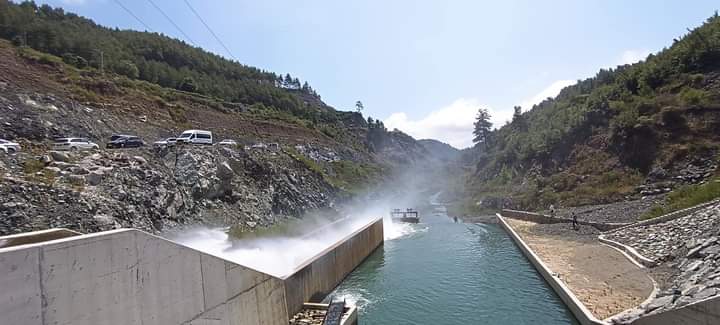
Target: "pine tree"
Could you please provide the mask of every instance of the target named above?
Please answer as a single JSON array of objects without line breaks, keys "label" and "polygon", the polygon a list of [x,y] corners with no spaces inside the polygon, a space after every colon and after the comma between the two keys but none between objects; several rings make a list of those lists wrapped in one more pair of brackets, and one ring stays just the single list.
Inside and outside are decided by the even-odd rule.
[{"label": "pine tree", "polygon": [[361,101],[357,100],[359,101],[356,101],[355,106],[357,112],[360,113],[363,111],[364,107],[364,106]]},{"label": "pine tree", "polygon": [[474,123],[474,127],[473,136],[474,134],[473,142],[477,144],[483,144],[487,147],[492,125],[490,121],[491,117],[487,109],[480,108],[477,115],[476,120]]}]

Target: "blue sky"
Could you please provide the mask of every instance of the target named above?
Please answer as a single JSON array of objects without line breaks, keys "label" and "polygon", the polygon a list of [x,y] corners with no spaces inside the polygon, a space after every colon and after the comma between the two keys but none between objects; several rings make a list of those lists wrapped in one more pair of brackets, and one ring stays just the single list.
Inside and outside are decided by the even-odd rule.
[{"label": "blue sky", "polygon": [[[498,126],[511,116],[513,105],[522,105],[525,110],[542,98],[555,95],[560,88],[578,79],[592,76],[600,68],[636,61],[671,44],[673,38],[683,35],[688,27],[698,26],[720,6],[714,1],[594,1],[471,1],[386,1],[367,0],[361,1],[189,0],[240,62],[279,73],[288,72],[310,82],[328,104],[343,110],[352,109],[356,99],[364,102],[366,115],[383,119],[388,127],[396,127],[418,138],[433,137],[462,148],[470,144],[473,117],[478,107],[489,108]],[[111,0],[52,0],[36,2],[60,6],[107,26],[143,30],[143,26]],[[199,46],[222,55],[228,55],[181,0],[154,0],[184,31]],[[120,0],[154,31],[189,41],[146,0]]]}]

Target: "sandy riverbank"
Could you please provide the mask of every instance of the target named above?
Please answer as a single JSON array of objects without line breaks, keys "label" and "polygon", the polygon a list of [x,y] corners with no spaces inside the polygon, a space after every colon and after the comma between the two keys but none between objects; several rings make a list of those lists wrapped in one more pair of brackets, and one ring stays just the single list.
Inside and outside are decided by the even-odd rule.
[{"label": "sandy riverbank", "polygon": [[513,228],[553,272],[557,273],[573,292],[598,319],[604,319],[638,305],[647,299],[653,290],[653,282],[645,270],[632,263],[621,253],[597,241],[597,231],[591,227],[583,227],[578,231],[572,230],[570,224],[538,224],[521,220],[505,219]]}]

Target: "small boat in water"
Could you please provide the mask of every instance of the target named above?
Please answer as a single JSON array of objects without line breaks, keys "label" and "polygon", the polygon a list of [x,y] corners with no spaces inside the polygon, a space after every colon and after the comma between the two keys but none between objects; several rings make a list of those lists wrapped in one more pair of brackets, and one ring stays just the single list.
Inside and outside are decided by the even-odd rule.
[{"label": "small boat in water", "polygon": [[409,208],[404,211],[400,209],[394,209],[390,212],[391,218],[393,222],[414,223],[419,223],[420,219],[417,211]]}]

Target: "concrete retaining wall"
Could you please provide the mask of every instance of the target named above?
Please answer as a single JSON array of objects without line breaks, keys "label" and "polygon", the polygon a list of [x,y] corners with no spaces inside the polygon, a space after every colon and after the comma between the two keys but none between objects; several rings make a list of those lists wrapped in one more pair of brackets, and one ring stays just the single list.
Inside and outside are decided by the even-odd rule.
[{"label": "concrete retaining wall", "polygon": [[49,325],[148,324],[224,324],[281,324],[286,325],[288,321],[283,281],[262,273],[180,245],[138,230],[116,230],[0,249],[0,324]]},{"label": "concrete retaining wall", "polygon": [[283,279],[285,286],[285,293],[288,314],[293,315],[301,309],[304,302],[319,302],[323,299],[351,272],[368,256],[383,243],[383,220],[379,218],[366,225],[299,266],[293,274]]},{"label": "concrete retaining wall", "polygon": [[706,300],[694,303],[680,308],[649,316],[643,317],[631,323],[633,325],[675,325],[682,324],[705,325],[715,325],[720,324],[720,297],[713,297]]},{"label": "concrete retaining wall", "polygon": [[511,227],[507,224],[502,215],[498,214],[497,216],[499,223],[507,232],[522,252],[535,268],[561,299],[570,310],[579,322],[583,325],[596,325],[601,324],[605,325],[606,323],[594,317],[592,314],[584,305],[561,280],[554,276],[552,272]]},{"label": "concrete retaining wall", "polygon": [[[502,210],[502,216],[510,218],[534,222],[543,224],[564,223],[572,223],[572,218],[557,217],[531,212],[506,209]],[[631,225],[633,223],[607,223],[591,222],[578,219],[578,224],[591,226],[601,231],[607,231]]]}]

